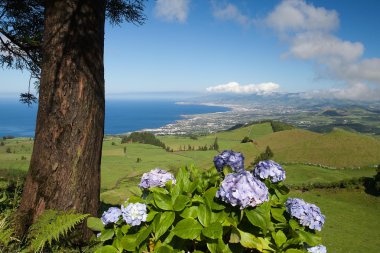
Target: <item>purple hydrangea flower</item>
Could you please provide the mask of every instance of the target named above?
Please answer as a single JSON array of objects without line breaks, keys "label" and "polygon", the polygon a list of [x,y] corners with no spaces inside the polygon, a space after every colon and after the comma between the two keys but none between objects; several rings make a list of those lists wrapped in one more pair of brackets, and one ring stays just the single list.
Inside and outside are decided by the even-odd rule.
[{"label": "purple hydrangea flower", "polygon": [[218,155],[214,157],[214,164],[218,172],[222,172],[223,168],[227,165],[231,167],[233,171],[237,172],[241,172],[244,171],[244,157],[241,153],[232,151],[233,150],[225,150]]},{"label": "purple hydrangea flower", "polygon": [[108,210],[103,213],[101,219],[104,225],[106,225],[110,223],[114,223],[118,221],[120,216],[122,215],[122,213],[120,209],[116,207],[110,207]]},{"label": "purple hydrangea flower", "polygon": [[122,215],[125,222],[130,225],[133,226],[137,226],[141,224],[141,222],[145,222],[147,217],[147,209],[145,204],[139,203],[131,203],[125,207],[121,206]]},{"label": "purple hydrangea flower", "polygon": [[277,163],[271,160],[268,160],[264,161],[260,161],[255,167],[253,171],[253,175],[258,178],[265,179],[269,178],[273,183],[274,183],[285,180],[285,178],[286,178],[284,169]]},{"label": "purple hydrangea flower", "polygon": [[144,173],[142,177],[140,182],[139,187],[147,189],[147,188],[154,187],[164,187],[166,182],[171,180],[174,185],[176,182],[176,180],[173,174],[159,168],[156,168],[147,173]]},{"label": "purple hydrangea flower", "polygon": [[216,192],[216,196],[225,202],[230,204],[234,206],[238,205],[242,209],[246,208],[248,205],[253,207],[261,204],[269,199],[268,194],[268,189],[264,183],[257,179],[253,177],[251,173],[245,171],[240,173],[232,173],[228,174],[222,182],[220,187],[218,191]]},{"label": "purple hydrangea flower", "polygon": [[298,218],[301,225],[309,227],[310,229],[314,229],[320,231],[321,231],[323,225],[325,220],[325,216],[321,213],[320,208],[313,204],[308,203],[301,199],[297,198],[288,198],[288,199],[285,204],[287,212],[293,217]]},{"label": "purple hydrangea flower", "polygon": [[307,250],[308,252],[313,253],[327,253],[327,250],[325,246],[323,245],[318,245],[314,247],[308,247]]}]

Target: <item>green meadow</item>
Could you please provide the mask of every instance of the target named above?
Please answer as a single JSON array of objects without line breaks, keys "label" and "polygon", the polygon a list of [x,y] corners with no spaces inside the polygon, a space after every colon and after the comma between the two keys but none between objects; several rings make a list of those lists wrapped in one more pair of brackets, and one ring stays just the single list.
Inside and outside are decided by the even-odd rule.
[{"label": "green meadow", "polygon": [[[213,169],[213,158],[218,152],[214,150],[198,151],[198,147],[213,145],[216,138],[219,146],[219,150],[230,149],[244,153],[246,168],[261,153],[269,146],[274,154],[273,160],[283,165],[287,173],[286,184],[296,189],[301,189],[304,185],[311,186],[321,184],[333,184],[345,180],[357,179],[363,177],[373,177],[376,172],[375,165],[380,164],[380,139],[366,135],[335,129],[329,133],[323,134],[297,129],[274,132],[269,122],[247,126],[230,131],[225,131],[205,136],[190,137],[178,136],[158,136],[160,140],[174,152],[169,152],[159,147],[146,144],[132,143],[121,144],[121,138],[117,136],[108,136],[104,137],[101,178],[101,199],[104,203],[118,205],[131,195],[140,193],[138,186],[141,175],[145,172],[157,167],[174,172],[180,167],[193,165],[203,169]],[[377,252],[380,247],[380,222],[378,218],[380,213],[380,198],[365,193],[363,185],[358,184],[348,189],[313,189],[305,191],[292,190],[291,195],[301,197],[310,202],[317,204],[327,217],[325,226],[322,232],[324,241],[330,252]],[[32,149],[32,140],[25,138],[5,139],[0,147],[0,179],[19,174],[27,171]],[[240,143],[245,136],[249,137],[254,142]]]}]

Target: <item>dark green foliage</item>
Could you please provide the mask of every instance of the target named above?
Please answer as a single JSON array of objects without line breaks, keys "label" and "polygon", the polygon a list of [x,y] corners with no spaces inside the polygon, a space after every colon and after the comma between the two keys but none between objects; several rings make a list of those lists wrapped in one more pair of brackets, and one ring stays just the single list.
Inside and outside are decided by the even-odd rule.
[{"label": "dark green foliage", "polygon": [[241,143],[245,143],[252,142],[254,141],[247,136],[246,136],[242,139]]},{"label": "dark green foliage", "polygon": [[166,148],[165,144],[158,139],[154,134],[147,132],[134,132],[129,135],[122,138],[121,143],[135,142],[144,144],[148,144],[156,146],[161,147],[164,149],[166,149]]},{"label": "dark green foliage", "polygon": [[1,140],[0,146],[4,146],[6,144],[2,141]]},{"label": "dark green foliage", "polygon": [[270,121],[273,132],[277,132],[282,131],[294,129],[294,126],[293,126],[289,124],[277,121]]},{"label": "dark green foliage", "polygon": [[213,146],[212,145],[213,150],[217,150],[218,152],[219,148],[218,139],[217,136],[214,141]]},{"label": "dark green foliage", "polygon": [[3,136],[3,140],[10,139],[14,139],[15,137],[11,135],[5,135],[7,136]]},{"label": "dark green foliage", "polygon": [[262,153],[257,157],[256,158],[252,164],[253,166],[257,164],[257,163],[261,161],[270,160],[273,156],[274,155],[272,151],[269,146],[267,146],[265,151]]},{"label": "dark green foliage", "polygon": [[9,147],[6,148],[6,153],[12,153],[11,148]]}]

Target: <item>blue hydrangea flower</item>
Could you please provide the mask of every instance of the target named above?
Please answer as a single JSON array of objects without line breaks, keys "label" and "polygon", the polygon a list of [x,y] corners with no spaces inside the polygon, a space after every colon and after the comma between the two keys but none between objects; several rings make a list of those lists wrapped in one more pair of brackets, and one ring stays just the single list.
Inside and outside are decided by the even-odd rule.
[{"label": "blue hydrangea flower", "polygon": [[327,253],[327,249],[326,248],[324,245],[318,245],[314,247],[308,247],[307,250],[309,253]]},{"label": "blue hydrangea flower", "polygon": [[227,165],[231,167],[233,171],[237,172],[241,172],[244,171],[244,157],[241,153],[232,151],[233,150],[225,150],[218,155],[214,157],[214,164],[218,172],[222,172],[223,168]]},{"label": "blue hydrangea flower", "polygon": [[147,217],[147,209],[145,204],[139,203],[131,203],[125,207],[121,206],[122,215],[125,222],[130,225],[133,226],[137,226],[141,224],[141,222],[145,222]]},{"label": "blue hydrangea flower", "polygon": [[285,180],[285,178],[286,178],[284,169],[277,163],[271,160],[268,160],[264,161],[260,161],[255,167],[253,171],[253,175],[258,178],[265,179],[269,178],[273,183],[274,183]]},{"label": "blue hydrangea flower", "polygon": [[104,225],[106,225],[110,223],[114,223],[118,221],[120,216],[122,215],[122,213],[120,209],[116,207],[110,207],[108,210],[103,213],[101,219]]},{"label": "blue hydrangea flower", "polygon": [[216,193],[216,196],[225,202],[230,204],[233,206],[238,206],[242,209],[246,208],[248,205],[253,207],[261,204],[269,199],[268,194],[268,189],[264,183],[254,177],[251,173],[245,171],[240,173],[231,173],[226,176],[221,185],[219,189]]},{"label": "blue hydrangea flower", "polygon": [[140,182],[139,187],[147,189],[147,188],[154,187],[164,187],[166,182],[171,180],[174,185],[176,182],[174,175],[164,170],[159,168],[156,168],[147,173],[144,173],[142,177]]},{"label": "blue hydrangea flower", "polygon": [[287,212],[293,217],[298,218],[301,225],[309,227],[311,229],[319,230],[320,232],[325,221],[325,216],[321,213],[320,208],[313,204],[308,203],[301,199],[297,198],[288,198],[288,199],[285,204]]}]

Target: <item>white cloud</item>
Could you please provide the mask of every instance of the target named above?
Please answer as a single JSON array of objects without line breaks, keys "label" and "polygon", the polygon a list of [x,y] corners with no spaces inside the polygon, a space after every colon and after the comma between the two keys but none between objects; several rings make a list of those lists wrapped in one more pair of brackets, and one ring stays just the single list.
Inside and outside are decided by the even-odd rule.
[{"label": "white cloud", "polygon": [[228,4],[224,6],[218,5],[214,2],[213,3],[213,16],[218,19],[224,20],[228,20],[233,21],[239,24],[244,26],[248,26],[252,24],[254,22],[247,16],[242,14],[238,8],[234,5],[232,4]]},{"label": "white cloud", "polygon": [[351,62],[356,60],[363,55],[364,47],[360,42],[356,42],[344,41],[332,35],[324,33],[316,32],[308,32],[306,33],[302,33],[295,35],[291,41],[291,45],[289,50],[289,54],[301,59],[313,60],[317,60],[322,63],[325,63],[331,61],[336,61]]},{"label": "white cloud", "polygon": [[231,93],[250,94],[254,93],[257,94],[268,94],[273,92],[279,88],[280,86],[277,84],[272,82],[256,84],[240,85],[239,83],[235,82],[228,82],[230,83],[209,87],[206,89],[208,92],[223,93]]},{"label": "white cloud", "polygon": [[190,0],[156,0],[155,12],[156,16],[165,20],[170,21],[178,21],[182,23],[186,21],[188,16]]},{"label": "white cloud", "polygon": [[281,32],[312,31],[329,31],[333,30],[339,26],[339,18],[337,13],[333,10],[327,10],[322,7],[314,7],[313,5],[309,4],[302,0],[285,0],[276,7],[273,12],[270,13],[265,20],[265,23],[272,28],[276,30]]},{"label": "white cloud", "polygon": [[364,51],[364,45],[360,42],[353,42],[341,39],[333,34],[333,31],[339,27],[339,17],[336,11],[314,6],[305,2],[304,0],[284,0],[273,9],[262,22],[278,33],[279,37],[289,43],[289,49],[284,55],[303,60],[307,60],[315,64],[319,77],[335,80],[339,85],[343,83],[346,87],[330,89],[323,91],[317,91],[309,94],[316,96],[328,96],[336,98],[368,100],[372,99],[379,98],[379,87],[375,87],[376,85],[380,86],[380,58],[363,59]]}]

